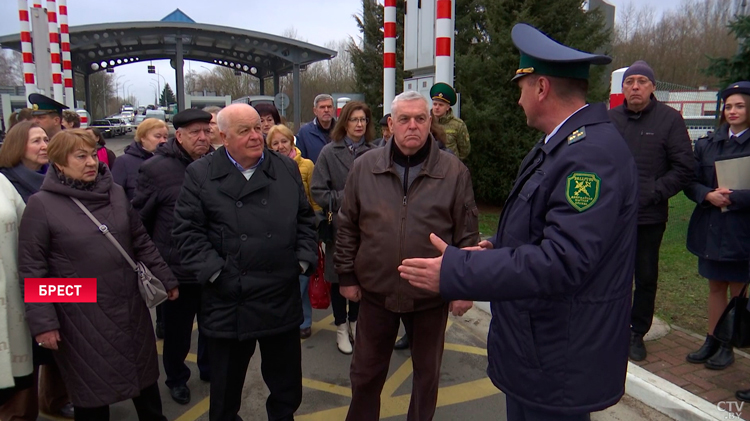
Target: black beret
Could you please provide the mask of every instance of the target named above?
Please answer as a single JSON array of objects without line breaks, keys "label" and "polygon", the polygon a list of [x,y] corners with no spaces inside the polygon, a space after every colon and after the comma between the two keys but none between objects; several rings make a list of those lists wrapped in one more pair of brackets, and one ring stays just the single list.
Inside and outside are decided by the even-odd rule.
[{"label": "black beret", "polygon": [[385,115],[384,115],[379,122],[380,126],[388,126],[388,118],[392,115],[389,113]]},{"label": "black beret", "polygon": [[213,115],[209,113],[200,109],[191,108],[180,112],[174,115],[172,122],[175,129],[179,129],[180,127],[184,127],[196,122],[201,122],[210,123]]},{"label": "black beret", "polygon": [[750,95],[750,82],[746,81],[741,81],[730,84],[727,88],[722,91],[721,95],[722,99],[726,101],[728,97],[734,94],[743,94]]}]

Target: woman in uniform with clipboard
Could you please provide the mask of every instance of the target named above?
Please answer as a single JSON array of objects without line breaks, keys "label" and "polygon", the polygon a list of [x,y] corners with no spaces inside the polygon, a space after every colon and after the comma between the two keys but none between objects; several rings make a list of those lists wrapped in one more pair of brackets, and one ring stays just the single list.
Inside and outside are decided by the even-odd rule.
[{"label": "woman in uniform with clipboard", "polygon": [[713,133],[696,141],[694,149],[696,171],[694,180],[683,190],[687,197],[696,203],[688,228],[687,249],[698,257],[698,272],[709,281],[708,314],[708,332],[705,342],[700,349],[687,355],[687,362],[702,363],[709,369],[722,370],[734,362],[733,346],[721,342],[713,336],[714,329],[728,302],[727,292],[731,291],[732,296],[736,296],[750,280],[748,269],[750,252],[750,180],[744,180],[750,173],[741,170],[750,160],[750,116],[747,111],[750,106],[750,82],[745,81],[732,84],[721,93],[724,104],[719,128]]}]

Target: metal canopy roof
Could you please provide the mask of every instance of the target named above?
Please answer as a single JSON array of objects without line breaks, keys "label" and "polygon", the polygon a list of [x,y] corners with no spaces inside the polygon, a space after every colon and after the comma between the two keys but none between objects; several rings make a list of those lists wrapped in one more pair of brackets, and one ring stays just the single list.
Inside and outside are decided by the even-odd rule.
[{"label": "metal canopy roof", "polygon": [[[70,27],[70,46],[73,69],[78,73],[89,74],[109,68],[134,62],[161,59],[173,59],[176,55],[176,41],[180,36],[183,41],[183,58],[229,67],[259,77],[288,74],[296,63],[303,67],[317,61],[330,59],[336,56],[335,51],[304,42],[279,36],[236,28],[199,23],[164,21],[95,24]],[[0,36],[0,46],[21,51],[20,34]]]}]

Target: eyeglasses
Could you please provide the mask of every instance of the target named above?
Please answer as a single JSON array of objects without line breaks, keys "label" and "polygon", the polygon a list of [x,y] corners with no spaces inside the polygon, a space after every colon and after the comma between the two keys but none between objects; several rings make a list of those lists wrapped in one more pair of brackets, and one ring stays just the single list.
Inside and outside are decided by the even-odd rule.
[{"label": "eyeglasses", "polygon": [[353,124],[362,123],[360,124],[366,125],[369,121],[369,119],[367,118],[349,118],[348,121],[350,123],[355,123]]}]

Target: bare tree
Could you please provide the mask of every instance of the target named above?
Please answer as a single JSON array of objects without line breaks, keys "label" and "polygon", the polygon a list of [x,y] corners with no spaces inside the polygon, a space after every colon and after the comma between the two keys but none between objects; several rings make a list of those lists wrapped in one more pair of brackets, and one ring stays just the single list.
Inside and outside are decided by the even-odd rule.
[{"label": "bare tree", "polygon": [[704,70],[709,64],[708,57],[728,57],[736,51],[737,43],[730,34],[727,25],[732,18],[736,7],[731,2],[723,0],[683,0],[682,4],[676,9],[665,12],[657,22],[654,18],[654,10],[646,5],[637,10],[632,3],[626,4],[618,13],[613,50],[615,68],[628,66],[637,60],[646,60],[654,70],[658,79],[668,82],[694,87],[717,84],[717,80],[705,74]]},{"label": "bare tree", "polygon": [[19,86],[23,85],[23,72],[22,55],[15,51],[8,49],[0,49],[0,86]]}]

